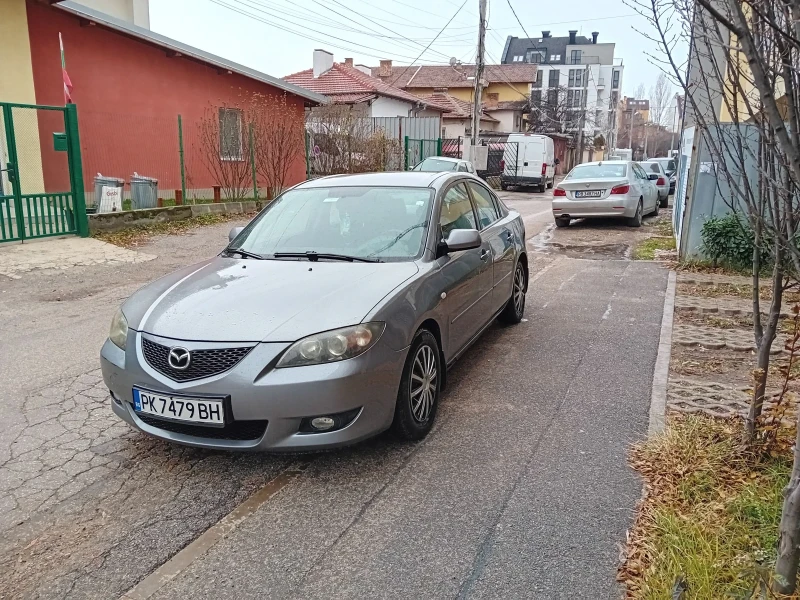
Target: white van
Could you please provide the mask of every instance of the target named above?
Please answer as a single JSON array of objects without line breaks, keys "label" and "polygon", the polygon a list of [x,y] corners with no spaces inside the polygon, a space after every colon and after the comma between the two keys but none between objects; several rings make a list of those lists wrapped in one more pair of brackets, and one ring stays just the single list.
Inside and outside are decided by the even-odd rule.
[{"label": "white van", "polygon": [[553,186],[557,161],[554,155],[554,147],[553,140],[548,136],[536,134],[521,133],[508,135],[504,159],[503,173],[501,177],[501,187],[504,191],[510,186],[531,186],[536,187],[540,193]]}]

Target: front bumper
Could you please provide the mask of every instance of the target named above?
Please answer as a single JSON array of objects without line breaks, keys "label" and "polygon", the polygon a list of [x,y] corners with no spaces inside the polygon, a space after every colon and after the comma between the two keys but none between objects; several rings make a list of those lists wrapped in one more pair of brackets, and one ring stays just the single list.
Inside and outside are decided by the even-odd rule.
[{"label": "front bumper", "polygon": [[[101,351],[101,365],[104,380],[112,395],[111,404],[114,413],[134,427],[148,434],[170,441],[197,447],[233,450],[305,450],[331,448],[354,443],[380,433],[391,425],[399,385],[407,350],[395,351],[379,340],[377,344],[361,356],[337,363],[277,369],[272,366],[290,343],[259,343],[233,368],[219,375],[183,383],[173,381],[149,366],[141,351],[142,336],[165,345],[179,344],[191,350],[218,345],[170,340],[130,330],[125,352],[107,340]],[[255,431],[248,440],[222,430],[192,426],[161,428],[159,420],[146,417],[147,423],[133,411],[133,386],[160,393],[225,397],[228,417],[240,430]],[[317,433],[299,433],[300,425],[304,418],[358,410],[358,414],[347,426],[336,431]],[[260,422],[267,422],[261,427],[247,427]]]},{"label": "front bumper", "polygon": [[569,200],[562,197],[554,198],[552,202],[553,217],[587,218],[598,217],[634,217],[638,203],[638,198],[630,198],[626,196],[614,196],[606,199]]}]

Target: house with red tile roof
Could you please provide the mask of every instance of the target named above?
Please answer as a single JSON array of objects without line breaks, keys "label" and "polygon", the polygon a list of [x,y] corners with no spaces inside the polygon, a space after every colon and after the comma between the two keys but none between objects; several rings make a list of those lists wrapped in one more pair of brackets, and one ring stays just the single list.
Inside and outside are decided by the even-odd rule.
[{"label": "house with red tile roof", "polygon": [[351,105],[359,109],[365,117],[422,117],[429,116],[438,117],[450,110],[449,106],[440,104],[436,101],[426,99],[395,86],[390,78],[384,79],[372,76],[370,68],[362,65],[354,65],[352,58],[346,58],[343,63],[334,62],[334,56],[326,50],[314,50],[313,68],[286,76],[283,80],[294,85],[326,96],[335,104],[344,104]]},{"label": "house with red tile roof", "polygon": [[[437,92],[423,98],[426,100],[450,108],[442,116],[442,138],[449,138],[466,137],[471,134],[472,126],[473,104],[460,99],[444,92]],[[495,131],[500,121],[482,110],[480,117],[480,132]]]}]

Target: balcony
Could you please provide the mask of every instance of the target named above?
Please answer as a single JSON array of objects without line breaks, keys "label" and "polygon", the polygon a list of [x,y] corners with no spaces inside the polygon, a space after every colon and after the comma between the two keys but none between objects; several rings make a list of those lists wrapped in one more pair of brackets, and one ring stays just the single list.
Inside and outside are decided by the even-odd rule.
[{"label": "balcony", "polygon": [[582,55],[579,57],[567,57],[566,62],[569,65],[584,65],[601,64],[599,56],[588,56]]}]

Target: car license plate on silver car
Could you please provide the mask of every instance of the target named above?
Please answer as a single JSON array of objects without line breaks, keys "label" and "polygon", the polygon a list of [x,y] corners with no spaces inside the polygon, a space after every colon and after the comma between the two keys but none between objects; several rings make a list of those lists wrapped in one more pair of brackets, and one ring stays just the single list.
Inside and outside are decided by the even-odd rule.
[{"label": "car license plate on silver car", "polygon": [[602,190],[590,190],[588,191],[576,191],[574,195],[577,198],[600,198],[602,195]]},{"label": "car license plate on silver car", "polygon": [[219,399],[205,399],[177,396],[172,396],[133,388],[134,411],[141,413],[169,420],[193,423],[219,427],[224,426],[224,410],[223,401]]}]

